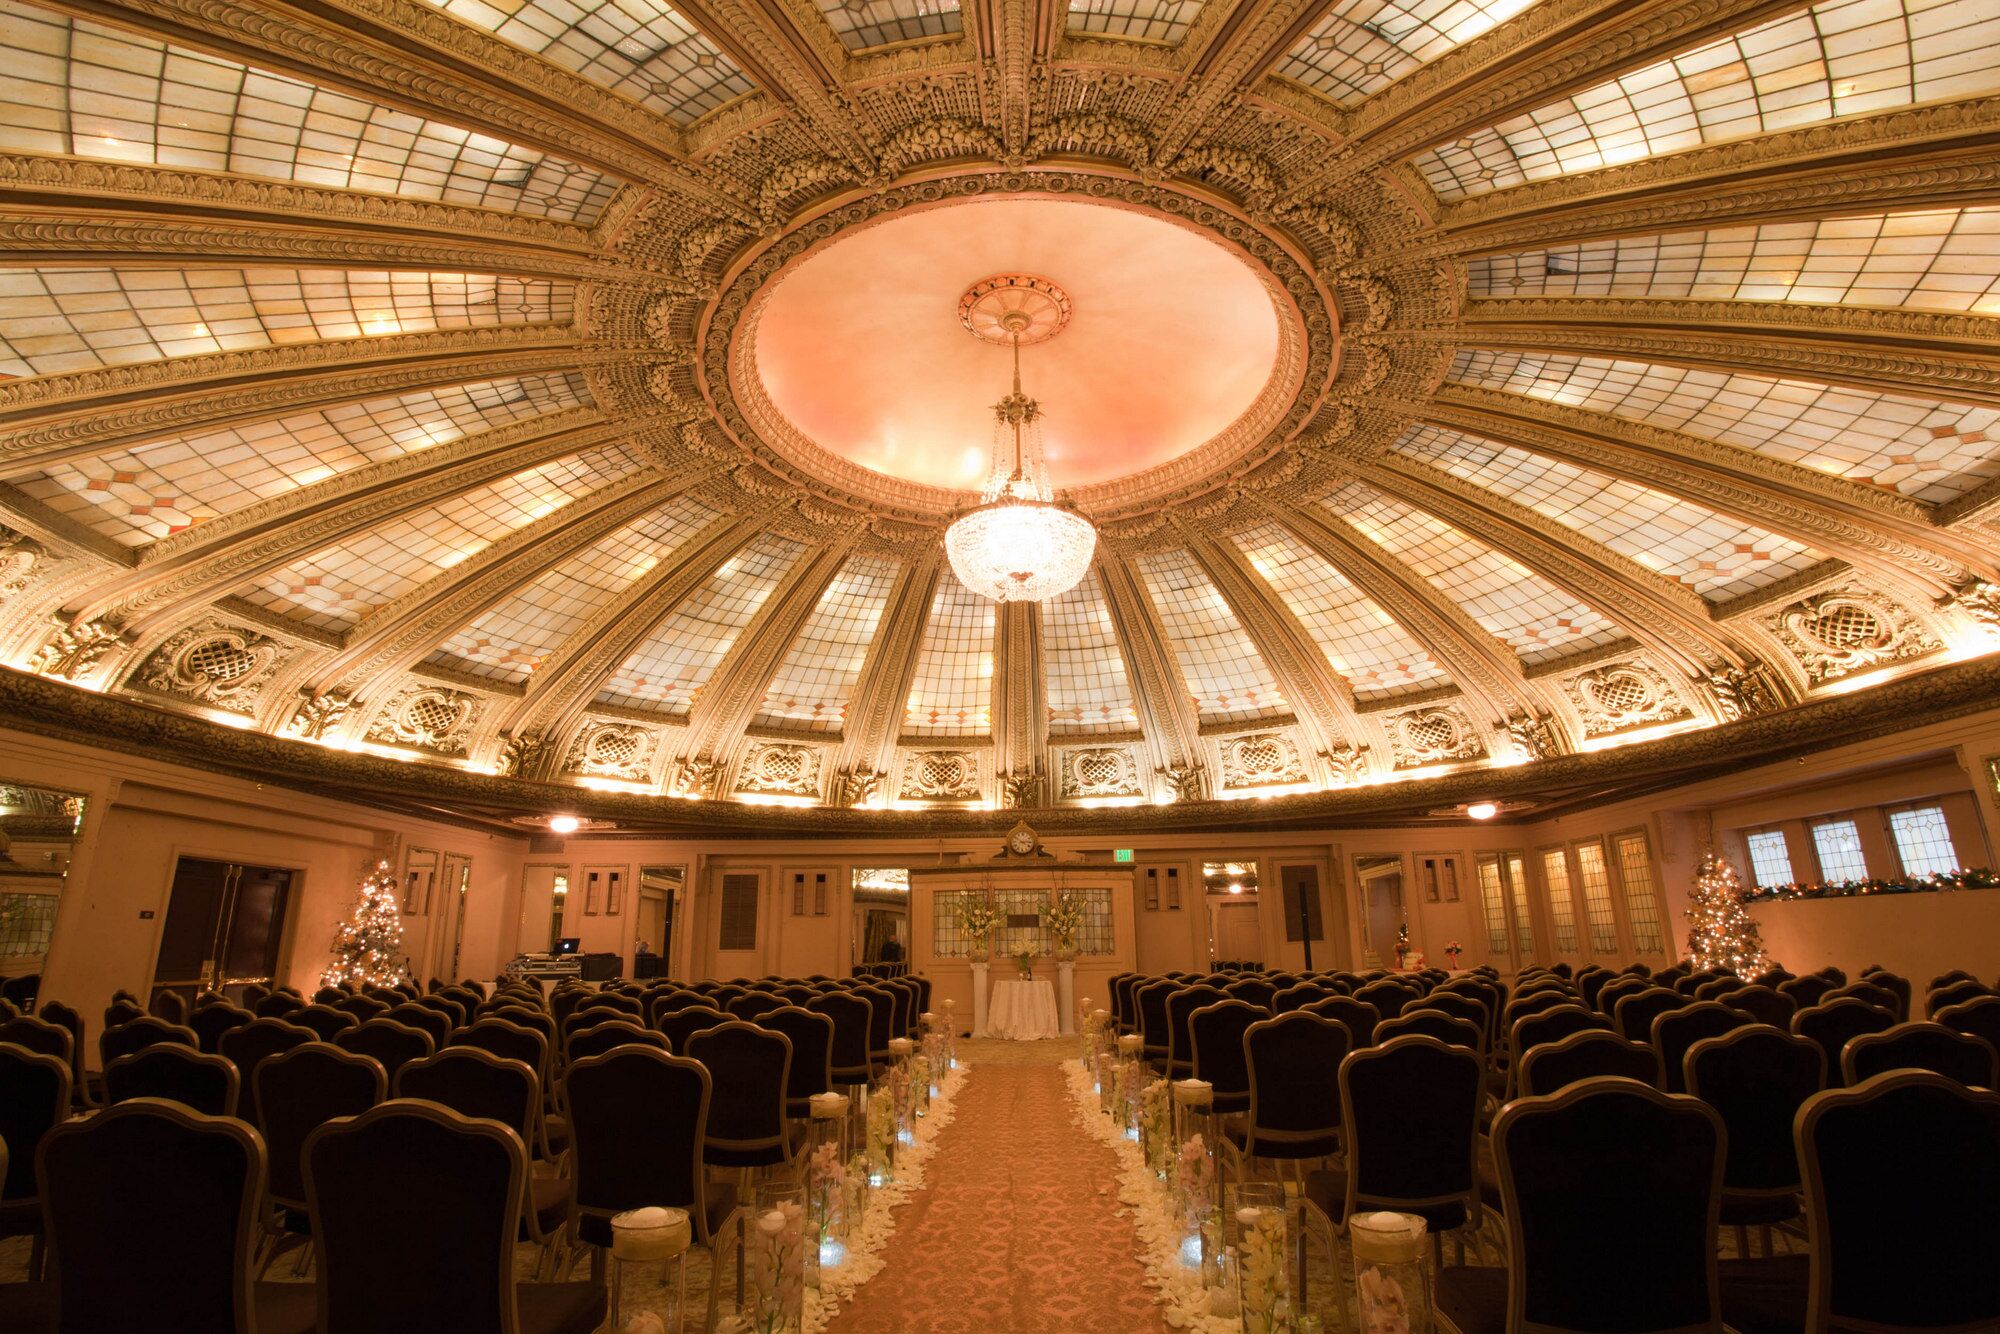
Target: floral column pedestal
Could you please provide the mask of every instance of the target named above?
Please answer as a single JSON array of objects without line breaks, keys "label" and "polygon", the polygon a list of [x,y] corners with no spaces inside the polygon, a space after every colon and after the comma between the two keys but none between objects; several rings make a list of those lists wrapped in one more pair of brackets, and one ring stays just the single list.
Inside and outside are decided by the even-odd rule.
[{"label": "floral column pedestal", "polygon": [[1075,1021],[1076,1008],[1074,979],[1075,961],[1070,959],[1058,959],[1057,964],[1057,1006],[1060,1017],[1060,1032],[1062,1036],[1074,1036],[1076,1032]]},{"label": "floral column pedestal", "polygon": [[974,997],[971,1033],[975,1036],[983,1034],[987,1028],[990,993],[989,982],[989,962],[983,959],[974,959],[970,964]]}]

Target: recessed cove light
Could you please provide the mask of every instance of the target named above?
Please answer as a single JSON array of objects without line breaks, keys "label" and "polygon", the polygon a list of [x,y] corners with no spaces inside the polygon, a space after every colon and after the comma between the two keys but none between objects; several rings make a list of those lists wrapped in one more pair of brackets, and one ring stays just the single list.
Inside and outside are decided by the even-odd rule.
[{"label": "recessed cove light", "polygon": [[548,823],[551,831],[557,834],[566,835],[574,833],[581,827],[582,821],[577,817],[570,815],[559,815],[550,818]]},{"label": "recessed cove light", "polygon": [[1485,820],[1493,818],[1498,812],[1498,806],[1491,802],[1477,802],[1466,807],[1466,814],[1471,818],[1477,820]]}]

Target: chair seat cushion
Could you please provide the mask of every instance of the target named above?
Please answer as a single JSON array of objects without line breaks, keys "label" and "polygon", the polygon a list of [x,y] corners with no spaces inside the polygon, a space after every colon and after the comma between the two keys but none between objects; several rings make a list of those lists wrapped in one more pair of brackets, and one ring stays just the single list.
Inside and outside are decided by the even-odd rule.
[{"label": "chair seat cushion", "polygon": [[608,1306],[608,1290],[597,1283],[585,1281],[560,1283],[524,1283],[517,1285],[517,1306],[520,1334],[591,1334],[605,1318]]},{"label": "chair seat cushion", "polygon": [[1508,1296],[1507,1270],[1497,1267],[1452,1266],[1439,1270],[1436,1285],[1436,1310],[1443,1328],[1463,1334],[1505,1334]]},{"label": "chair seat cushion", "polygon": [[317,1288],[315,1283],[258,1282],[255,1286],[253,1298],[256,1309],[258,1334],[313,1334],[318,1324]]},{"label": "chair seat cushion", "polygon": [[1783,1256],[1757,1260],[1723,1260],[1718,1264],[1720,1309],[1725,1323],[1742,1334],[1786,1334],[1803,1329],[1806,1318],[1810,1262],[1807,1256]]}]

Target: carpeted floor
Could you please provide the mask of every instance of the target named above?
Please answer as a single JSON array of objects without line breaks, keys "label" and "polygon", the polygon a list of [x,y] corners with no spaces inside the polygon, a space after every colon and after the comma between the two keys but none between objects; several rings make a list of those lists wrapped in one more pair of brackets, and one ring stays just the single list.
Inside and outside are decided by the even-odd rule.
[{"label": "carpeted floor", "polygon": [[1156,1334],[1167,1328],[1144,1278],[1130,1221],[1118,1212],[1111,1155],[1074,1131],[1058,1061],[1074,1054],[1075,1042],[966,1044],[970,1075],[927,1174],[929,1185],[900,1216],[881,1271],[830,1324],[828,1334]]}]

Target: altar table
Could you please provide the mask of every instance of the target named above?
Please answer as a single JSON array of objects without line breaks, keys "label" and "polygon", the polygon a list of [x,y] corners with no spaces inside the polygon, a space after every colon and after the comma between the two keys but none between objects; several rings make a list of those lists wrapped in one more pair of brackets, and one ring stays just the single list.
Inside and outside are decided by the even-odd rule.
[{"label": "altar table", "polygon": [[995,982],[992,987],[985,1030],[979,1036],[1013,1040],[1053,1039],[1060,1035],[1060,1022],[1054,987],[1048,980],[1033,979]]}]

